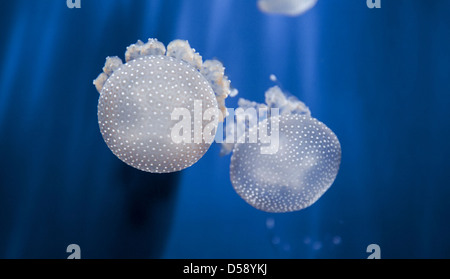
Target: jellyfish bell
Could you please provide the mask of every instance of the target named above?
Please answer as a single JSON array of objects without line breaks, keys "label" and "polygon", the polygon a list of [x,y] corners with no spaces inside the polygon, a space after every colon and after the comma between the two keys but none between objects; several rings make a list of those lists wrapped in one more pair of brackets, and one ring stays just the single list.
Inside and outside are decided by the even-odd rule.
[{"label": "jellyfish bell", "polygon": [[[255,134],[261,135],[262,130],[268,129],[268,133],[273,133],[274,126],[269,123],[277,123],[278,141],[277,152],[263,154],[261,147],[265,144],[260,141],[256,143],[245,142],[234,144],[232,154],[230,166],[230,179],[235,190],[245,201],[254,207],[263,211],[276,213],[296,211],[303,209],[313,204],[324,194],[334,181],[339,169],[341,158],[341,147],[338,139],[331,129],[317,119],[311,117],[309,109],[297,99],[286,97],[278,87],[273,87],[266,92],[266,107],[272,107],[276,105],[281,106],[279,115],[269,117],[263,120],[248,130],[248,138]],[[240,102],[246,104],[245,100]]]},{"label": "jellyfish bell", "polygon": [[[206,152],[212,143],[211,136],[203,133],[204,129],[195,129],[195,127],[212,126],[217,128],[218,121],[222,121],[219,113],[226,110],[224,100],[230,93],[230,82],[224,74],[224,67],[218,60],[202,61],[201,56],[192,49],[187,41],[175,40],[166,47],[160,42],[151,38],[146,44],[140,41],[128,47],[125,54],[126,64],[119,57],[108,57],[102,72],[94,82],[100,94],[98,105],[98,122],[103,138],[110,149],[117,157],[129,165],[141,170],[154,173],[168,173],[182,170],[196,163]],[[190,129],[174,130],[178,122],[188,121]],[[215,109],[216,114],[203,117],[204,113]],[[195,116],[200,114],[200,118]]]},{"label": "jellyfish bell", "polygon": [[[231,159],[230,170],[230,177],[234,188],[239,195],[250,204],[258,209],[269,212],[287,212],[301,210],[311,205],[318,200],[331,185],[336,177],[340,161],[340,147],[339,142],[333,132],[317,119],[304,115],[291,114],[277,116],[279,123],[279,145],[278,152],[271,154],[261,154],[261,143],[239,143],[235,145]],[[259,125],[249,132],[256,133],[263,126]]]},{"label": "jellyfish bell", "polygon": [[258,0],[257,4],[259,9],[263,12],[271,14],[280,14],[290,16],[296,16],[301,14],[312,8],[316,4],[317,0]]}]

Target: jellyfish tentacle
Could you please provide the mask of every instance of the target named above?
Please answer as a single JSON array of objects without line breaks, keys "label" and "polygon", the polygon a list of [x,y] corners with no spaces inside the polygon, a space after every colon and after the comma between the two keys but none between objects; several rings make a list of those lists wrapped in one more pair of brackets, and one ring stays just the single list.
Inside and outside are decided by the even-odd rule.
[{"label": "jellyfish tentacle", "polygon": [[283,92],[279,86],[273,86],[266,91],[265,96],[265,102],[269,108],[279,108],[281,114],[301,114],[312,115],[308,107],[294,96],[287,96],[287,94]]},{"label": "jellyfish tentacle", "polygon": [[165,55],[166,53],[166,48],[163,43],[160,42],[156,39],[149,38],[147,43],[143,45],[141,51],[141,55],[146,56],[155,55]]},{"label": "jellyfish tentacle", "polygon": [[122,60],[118,57],[116,56],[112,56],[114,57],[107,57],[106,60],[105,64],[102,70],[104,71],[93,81],[93,83],[99,93],[100,93],[106,81],[112,74],[115,71],[123,65],[123,64]]},{"label": "jellyfish tentacle", "polygon": [[102,72],[103,73],[100,73],[98,77],[93,81],[93,83],[95,87],[99,94],[102,90],[104,85],[108,78],[108,75],[106,73]]},{"label": "jellyfish tentacle", "polygon": [[202,63],[202,58],[199,53],[196,52],[195,49],[191,48],[189,42],[185,40],[175,40],[171,42],[170,42],[167,47],[167,56],[184,61],[195,67],[197,70],[201,69]]},{"label": "jellyfish tentacle", "polygon": [[132,60],[134,60],[139,57],[141,57],[141,51],[143,44],[144,43],[140,40],[139,40],[134,44],[132,44],[126,48],[125,57],[125,61],[128,62]]},{"label": "jellyfish tentacle", "polygon": [[221,62],[215,59],[204,61],[202,67],[200,71],[210,83],[215,93],[219,107],[220,111],[222,112],[220,121],[223,122],[223,118],[227,116],[227,110],[225,104],[225,99],[229,96],[233,97],[237,95],[238,91],[230,87],[230,82],[229,78],[225,74],[225,68]]},{"label": "jellyfish tentacle", "polygon": [[123,64],[122,60],[118,57],[116,56],[112,56],[114,57],[108,57],[107,56],[105,65],[103,69],[104,73],[105,73],[109,76],[111,76],[114,71],[115,71],[123,65]]},{"label": "jellyfish tentacle", "polygon": [[161,55],[165,55],[166,51],[164,44],[155,39],[150,38],[147,43],[144,43],[140,40],[136,41],[138,42],[127,47],[127,49],[125,53],[125,58],[126,62],[142,57],[147,56],[156,55],[154,56]]}]

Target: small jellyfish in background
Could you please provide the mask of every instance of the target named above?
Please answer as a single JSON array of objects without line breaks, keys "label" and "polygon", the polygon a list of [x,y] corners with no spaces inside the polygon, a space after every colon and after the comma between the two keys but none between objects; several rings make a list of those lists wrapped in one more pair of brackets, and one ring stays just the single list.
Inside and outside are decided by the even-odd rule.
[{"label": "small jellyfish in background", "polygon": [[[341,158],[341,148],[338,138],[326,125],[311,116],[309,109],[300,101],[294,97],[287,97],[278,86],[274,86],[265,93],[266,104],[260,104],[243,99],[239,99],[239,106],[243,108],[279,108],[279,114],[272,116],[268,115],[254,126],[243,129],[238,129],[237,137],[250,137],[254,135],[260,135],[266,128],[268,133],[274,133],[274,127],[278,130],[278,143],[276,152],[263,154],[261,147],[265,144],[260,140],[255,143],[243,141],[232,144],[222,144],[224,152],[233,151],[230,166],[230,176],[232,184],[237,193],[248,203],[254,207],[263,211],[277,213],[296,211],[306,208],[316,202],[334,182],[339,169]],[[273,127],[268,125],[269,121],[278,125]]]},{"label": "small jellyfish in background", "polygon": [[[140,41],[128,47],[125,54],[125,65],[119,57],[108,57],[102,72],[93,83],[100,94],[98,105],[98,122],[103,138],[110,149],[117,157],[127,164],[143,171],[155,173],[168,173],[182,170],[196,163],[208,150],[214,138],[215,128],[226,110],[225,99],[234,90],[230,90],[230,82],[225,74],[223,65],[217,60],[203,61],[201,56],[186,41],[178,40],[172,41],[167,47],[155,39],[149,39],[147,43]],[[181,119],[187,121],[191,129],[174,129]],[[209,126],[209,130],[202,129]]]},{"label": "small jellyfish in background", "polygon": [[316,4],[317,0],[258,0],[258,6],[261,11],[267,13],[275,14],[279,14],[291,16],[296,16],[301,14],[312,8]]}]

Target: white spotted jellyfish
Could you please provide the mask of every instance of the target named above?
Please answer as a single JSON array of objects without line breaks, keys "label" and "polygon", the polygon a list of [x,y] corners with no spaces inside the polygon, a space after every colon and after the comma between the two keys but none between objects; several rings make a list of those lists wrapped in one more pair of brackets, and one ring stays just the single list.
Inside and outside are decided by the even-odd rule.
[{"label": "white spotted jellyfish", "polygon": [[235,190],[248,204],[262,211],[277,213],[297,211],[306,208],[314,203],[327,191],[334,181],[339,169],[341,158],[341,147],[338,139],[331,129],[318,120],[312,117],[310,112],[303,102],[294,97],[287,97],[277,85],[266,91],[265,98],[266,104],[259,104],[241,98],[238,103],[241,108],[278,108],[280,112],[276,115],[268,115],[251,128],[247,123],[238,123],[246,120],[236,119],[238,128],[235,134],[231,133],[230,136],[238,137],[258,135],[264,130],[269,133],[275,133],[276,126],[278,139],[275,152],[262,152],[261,147],[266,144],[260,141],[252,143],[247,140],[232,144],[226,143],[222,145],[223,153],[233,152],[230,165],[230,179]]},{"label": "white spotted jellyfish", "polygon": [[[214,135],[204,135],[201,129],[193,138],[200,136],[200,141],[192,140],[191,134],[194,130],[182,131],[183,141],[175,141],[173,129],[180,115],[174,118],[174,110],[183,109],[191,116],[199,109],[202,116],[207,110],[214,109],[223,113],[226,109],[224,101],[227,96],[235,94],[230,88],[230,82],[225,74],[223,64],[216,60],[203,61],[201,56],[192,49],[187,41],[179,40],[172,41],[167,47],[156,39],[149,39],[147,43],[140,41],[128,47],[125,54],[125,65],[119,57],[107,57],[103,71],[93,83],[100,94],[98,105],[98,122],[102,136],[110,150],[121,160],[131,166],[140,170],[153,173],[168,173],[182,170],[196,163],[208,150],[213,140]],[[192,117],[189,121],[192,126],[216,125],[223,114],[217,113],[208,119]]]}]

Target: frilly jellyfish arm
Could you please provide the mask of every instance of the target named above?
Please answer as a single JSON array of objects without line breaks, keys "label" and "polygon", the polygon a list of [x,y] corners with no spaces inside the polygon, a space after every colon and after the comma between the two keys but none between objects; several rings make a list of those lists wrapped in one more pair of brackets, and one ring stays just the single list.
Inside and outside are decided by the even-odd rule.
[{"label": "frilly jellyfish arm", "polygon": [[113,57],[107,57],[105,65],[103,69],[103,72],[109,76],[116,70],[122,66],[123,64],[122,60],[119,57],[115,56]]},{"label": "frilly jellyfish arm", "polygon": [[222,117],[219,121],[223,121],[223,117],[227,116],[227,112],[225,104],[225,99],[229,96],[233,97],[237,95],[238,91],[230,88],[230,81],[225,74],[225,68],[221,62],[217,60],[205,60],[200,71],[210,83],[216,95],[217,101],[220,109],[222,113]]},{"label": "frilly jellyfish arm", "polygon": [[191,48],[188,42],[189,41],[179,40],[175,40],[171,42],[170,42],[167,48],[167,56],[172,57],[179,60],[182,60],[190,64],[199,70],[201,68],[202,64],[203,63],[202,58],[195,50],[196,49]]},{"label": "frilly jellyfish arm", "polygon": [[102,90],[104,85],[107,80],[109,76],[105,73],[104,72],[100,73],[98,77],[93,81],[93,83],[95,87],[99,94]]},{"label": "frilly jellyfish arm", "polygon": [[263,12],[273,14],[279,14],[291,16],[296,16],[301,14],[312,8],[316,4],[317,0],[258,0],[258,8]]},{"label": "frilly jellyfish arm", "polygon": [[98,92],[101,93],[101,91],[107,79],[111,76],[113,72],[122,66],[123,64],[122,60],[118,57],[116,56],[114,57],[107,57],[106,60],[104,68],[103,66],[103,71],[97,78],[94,82],[93,82]]},{"label": "frilly jellyfish arm", "polygon": [[[262,104],[241,98],[238,101],[238,107],[244,110],[250,108],[254,109],[258,112],[262,109],[269,110],[272,108],[278,108],[281,114],[300,114],[311,115],[309,108],[294,96],[288,97],[278,86],[274,86],[265,91],[265,104]],[[233,150],[234,144],[232,140],[226,140],[230,138],[239,138],[244,135],[246,129],[251,128],[245,120],[237,118],[234,126],[228,125],[226,127],[226,138],[224,143],[222,143],[220,155],[223,156],[229,154]],[[266,115],[259,115],[259,122],[265,119]]]},{"label": "frilly jellyfish arm", "polygon": [[127,49],[125,53],[125,58],[126,62],[128,62],[137,58],[145,56],[160,55],[165,55],[166,53],[166,49],[164,45],[162,43],[155,39],[150,38],[147,43],[144,44],[142,41],[138,40],[136,44],[133,44],[127,47]]},{"label": "frilly jellyfish arm", "polygon": [[294,96],[288,97],[277,85],[268,89],[265,94],[265,102],[269,108],[278,108],[281,114],[302,114],[311,115],[309,108],[305,104],[299,100]]}]

